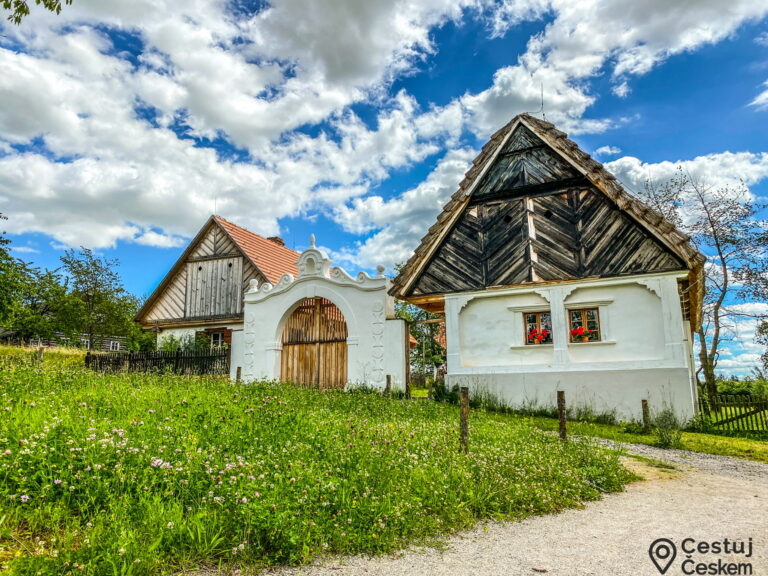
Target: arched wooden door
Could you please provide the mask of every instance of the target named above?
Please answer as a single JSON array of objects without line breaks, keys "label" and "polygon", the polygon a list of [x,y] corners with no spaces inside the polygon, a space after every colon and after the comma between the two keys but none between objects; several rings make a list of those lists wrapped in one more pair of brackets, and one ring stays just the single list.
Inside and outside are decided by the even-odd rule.
[{"label": "arched wooden door", "polygon": [[281,380],[294,382],[302,385],[323,388],[343,388],[347,381],[347,326],[342,312],[330,301],[324,298],[317,297],[304,299],[286,321],[282,335]]}]

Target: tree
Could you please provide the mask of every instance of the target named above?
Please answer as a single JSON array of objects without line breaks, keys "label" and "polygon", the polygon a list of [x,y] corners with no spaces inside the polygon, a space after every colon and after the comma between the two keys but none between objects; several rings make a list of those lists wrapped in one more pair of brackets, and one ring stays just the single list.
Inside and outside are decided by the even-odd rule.
[{"label": "tree", "polygon": [[[27,0],[0,0],[2,8],[10,13],[7,17],[8,20],[17,25],[19,25],[25,17],[29,15],[30,11],[29,5]],[[46,9],[57,14],[61,13],[62,5],[62,0],[34,0],[35,5],[41,5]],[[64,0],[65,4],[70,5],[73,0]]]},{"label": "tree", "polygon": [[60,328],[61,314],[68,296],[60,275],[55,271],[42,270],[35,268],[27,267],[25,277],[19,290],[18,297],[11,311],[10,319],[7,326],[21,340],[29,340],[37,338],[46,339],[51,339]]},{"label": "tree", "polygon": [[768,222],[757,217],[763,207],[752,202],[750,191],[744,185],[715,187],[698,181],[690,175],[680,170],[674,178],[663,184],[647,183],[643,195],[644,200],[690,236],[695,245],[708,259],[705,268],[705,279],[702,326],[697,330],[700,370],[709,396],[717,395],[716,370],[722,344],[725,339],[724,329],[728,319],[741,314],[729,307],[736,302],[765,290],[765,275],[760,273],[766,269],[765,253]]},{"label": "tree", "polygon": [[[26,266],[23,262],[12,256],[8,247],[11,242],[5,235],[5,231],[0,231],[0,326],[7,328],[14,309],[19,299],[22,288],[26,280],[27,271]],[[0,220],[8,219],[0,212]]]},{"label": "tree", "polygon": [[417,346],[410,350],[410,365],[418,377],[425,379],[433,375],[435,369],[445,362],[445,350],[438,341],[442,323],[442,317],[419,308],[407,302],[398,300],[395,304],[395,316],[408,321],[410,335],[414,337],[417,342]]},{"label": "tree", "polygon": [[78,338],[82,335],[88,337],[92,346],[99,347],[105,336],[127,336],[133,328],[133,315],[136,309],[136,299],[126,292],[115,269],[119,264],[116,259],[106,259],[95,256],[90,249],[81,248],[79,252],[68,250],[62,258],[63,271],[68,287],[68,295],[60,312],[62,330],[71,338]]}]

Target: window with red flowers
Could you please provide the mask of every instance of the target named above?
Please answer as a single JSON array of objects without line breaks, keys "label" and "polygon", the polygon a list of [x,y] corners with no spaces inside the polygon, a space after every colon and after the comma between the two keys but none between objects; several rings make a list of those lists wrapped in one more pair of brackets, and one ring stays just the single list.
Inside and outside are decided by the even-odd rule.
[{"label": "window with red flowers", "polygon": [[552,343],[552,336],[551,313],[548,311],[542,311],[540,312],[527,312],[523,314],[524,320],[524,327],[526,338],[526,344],[530,345],[547,344]]},{"label": "window with red flowers", "polygon": [[600,341],[601,339],[599,316],[599,312],[598,308],[586,308],[584,309],[574,309],[568,310],[570,336],[571,342],[581,342]]}]

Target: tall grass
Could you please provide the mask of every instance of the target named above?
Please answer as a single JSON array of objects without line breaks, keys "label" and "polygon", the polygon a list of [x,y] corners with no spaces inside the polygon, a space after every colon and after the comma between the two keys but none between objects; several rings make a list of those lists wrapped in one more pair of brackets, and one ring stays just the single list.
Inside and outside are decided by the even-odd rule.
[{"label": "tall grass", "polygon": [[44,349],[42,366],[39,366],[38,348],[32,347],[12,346],[0,345],[0,370],[20,366],[30,366],[50,368],[78,368],[84,365],[86,350],[79,348],[56,347]]},{"label": "tall grass", "polygon": [[598,498],[604,492],[620,490],[628,478],[616,455],[585,442],[560,443],[556,438],[502,415],[472,413],[471,454],[458,454],[457,408],[432,402],[385,399],[379,395],[310,390],[265,382],[240,387],[220,378],[134,375],[102,375],[81,371],[17,366],[0,371],[0,568],[17,575],[105,574],[140,575],[172,573],[175,569],[221,562],[263,565],[304,562],[324,553],[378,553],[468,527],[481,518],[517,518],[556,511]]}]

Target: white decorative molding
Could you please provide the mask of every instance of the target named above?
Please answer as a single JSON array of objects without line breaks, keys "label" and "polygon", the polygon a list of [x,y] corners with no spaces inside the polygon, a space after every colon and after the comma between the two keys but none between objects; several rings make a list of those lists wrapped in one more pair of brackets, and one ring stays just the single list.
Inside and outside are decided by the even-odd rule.
[{"label": "white decorative molding", "polygon": [[456,303],[457,310],[457,314],[460,314],[465,307],[472,301],[476,298],[473,294],[472,296],[460,296],[453,298]]},{"label": "white decorative molding", "polygon": [[662,297],[662,291],[660,282],[658,278],[651,278],[649,279],[636,279],[635,283],[644,287],[661,299]]},{"label": "white decorative molding", "polygon": [[372,358],[373,366],[372,375],[374,383],[381,383],[384,379],[384,337],[385,307],[382,301],[377,300],[373,303],[372,312],[373,319],[371,326],[371,332],[373,337]]},{"label": "white decorative molding", "polygon": [[594,300],[575,301],[571,302],[565,302],[565,308],[568,310],[582,308],[591,308],[608,306],[614,302],[614,300],[610,298],[606,299]]},{"label": "white decorative molding", "polygon": [[537,294],[547,302],[549,303],[551,298],[551,291],[547,289],[538,289],[536,290],[532,290],[531,293]]}]

